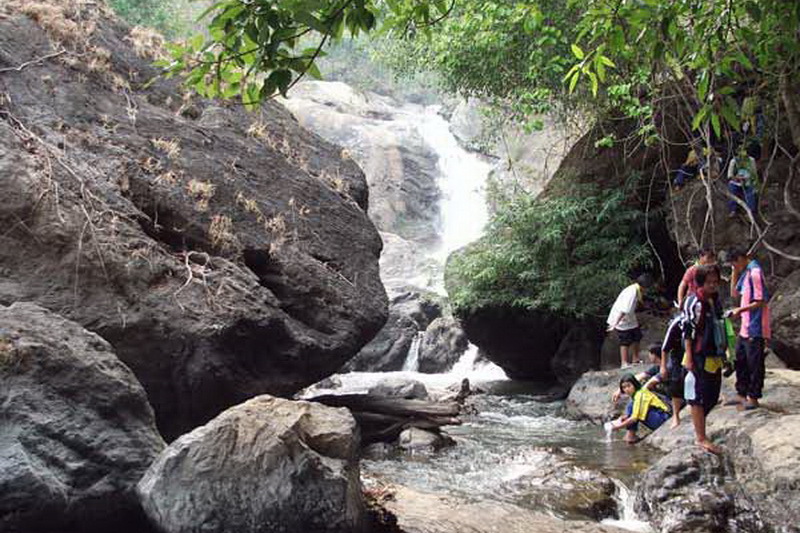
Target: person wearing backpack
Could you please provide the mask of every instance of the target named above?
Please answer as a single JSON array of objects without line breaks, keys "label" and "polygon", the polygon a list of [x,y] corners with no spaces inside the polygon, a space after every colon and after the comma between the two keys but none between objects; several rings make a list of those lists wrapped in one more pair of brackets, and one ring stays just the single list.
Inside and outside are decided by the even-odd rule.
[{"label": "person wearing backpack", "polygon": [[741,325],[736,346],[736,360],[735,360],[737,400],[729,403],[741,403],[746,411],[759,408],[759,401],[762,396],[765,371],[765,346],[771,337],[770,312],[768,304],[769,296],[760,264],[742,248],[730,250],[729,257],[732,265],[731,290],[731,297],[741,296],[740,306],[731,311],[731,317],[741,317]]},{"label": "person wearing backpack", "polygon": [[[743,147],[737,156],[731,159],[728,168],[728,189],[731,194],[745,203],[750,211],[754,216],[757,211],[758,203],[757,191],[758,183],[757,169],[755,156],[756,155],[756,147],[751,143],[746,152]],[[738,204],[734,199],[729,199],[728,204],[729,216],[735,216],[738,210]]]}]

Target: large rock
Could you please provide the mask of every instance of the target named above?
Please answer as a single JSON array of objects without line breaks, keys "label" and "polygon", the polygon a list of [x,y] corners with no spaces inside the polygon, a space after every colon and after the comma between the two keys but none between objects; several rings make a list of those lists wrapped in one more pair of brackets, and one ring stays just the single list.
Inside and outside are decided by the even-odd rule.
[{"label": "large rock", "polygon": [[[382,241],[366,214],[367,192],[364,174],[340,149],[301,128],[286,110],[271,102],[252,115],[235,105],[223,109],[183,94],[172,81],[158,80],[144,88],[159,73],[129,43],[129,29],[110,18],[100,2],[80,6],[48,0],[34,4],[17,0],[3,4],[0,20],[0,66],[11,67],[51,55],[56,39],[67,47],[64,54],[2,74],[0,81],[6,119],[0,122],[0,226],[4,228],[0,250],[0,304],[26,299],[61,313],[104,337],[145,386],[164,435],[171,438],[209,419],[227,407],[260,393],[289,394],[334,372],[374,336],[386,320],[387,301],[377,268]],[[67,36],[53,32],[73,28]]]},{"label": "large rock", "polygon": [[106,341],[76,324],[31,303],[17,303],[8,307],[0,306],[0,471],[0,531],[28,533],[48,531],[141,531],[144,526],[134,488],[139,479],[165,445],[155,428],[155,419],[144,390],[127,367],[119,361]]},{"label": "large rock", "polygon": [[421,341],[419,351],[419,371],[425,373],[442,373],[451,369],[469,347],[469,341],[458,320],[451,316],[437,318],[427,326]]},{"label": "large rock", "polygon": [[603,338],[603,328],[594,323],[584,322],[571,327],[561,342],[551,361],[551,367],[558,381],[567,385],[574,384],[585,372],[598,368],[598,358],[597,349]]},{"label": "large rock", "polygon": [[387,377],[382,379],[379,383],[369,388],[368,395],[390,398],[419,399],[424,400],[428,399],[428,393],[425,385],[421,382],[416,380],[398,377]]},{"label": "large rock", "polygon": [[772,347],[777,355],[791,368],[800,369],[800,269],[783,281],[779,287],[774,297],[770,301],[773,336]]},{"label": "large rock", "polygon": [[142,504],[151,521],[164,533],[208,532],[265,533],[327,532],[348,533],[361,531],[364,517],[357,453],[359,442],[357,426],[349,412],[312,403],[283,400],[264,395],[227,410],[207,424],[177,439],[156,460],[139,483],[138,490]]},{"label": "large rock", "polygon": [[[647,438],[650,444],[670,453],[644,477],[648,481],[637,489],[637,508],[649,516],[654,525],[664,531],[738,531],[797,531],[800,520],[800,398],[797,394],[800,378],[796,371],[771,369],[767,371],[762,409],[746,412],[739,411],[733,407],[718,407],[708,416],[707,431],[711,439],[724,447],[721,459],[696,452],[691,424],[686,421],[675,431],[664,426]],[[682,521],[697,525],[693,530],[681,525]]]},{"label": "large rock", "polygon": [[341,82],[312,81],[298,85],[284,103],[295,115],[302,125],[331,142],[344,146],[365,171],[370,189],[370,216],[381,231],[394,233],[404,238],[432,245],[437,241],[438,203],[440,193],[437,185],[438,171],[437,164],[438,156],[424,140],[418,128],[424,109],[412,104],[402,105],[390,98],[367,92],[360,92]]},{"label": "large rock", "polygon": [[360,350],[358,354],[345,365],[344,370],[353,371],[386,372],[401,370],[405,363],[412,345],[421,341],[420,336],[433,319],[441,315],[441,306],[422,291],[407,287],[392,297],[389,308],[389,316],[384,326],[372,340]]},{"label": "large rock", "polygon": [[580,419],[585,419],[600,423],[607,421],[620,415],[623,411],[629,399],[623,396],[616,402],[611,401],[614,392],[619,390],[619,381],[623,375],[630,373],[636,374],[648,368],[649,365],[637,365],[628,368],[602,371],[586,372],[581,377],[571,388],[565,403],[567,414],[573,418]]},{"label": "large rock", "polygon": [[620,533],[625,530],[592,522],[573,520],[562,520],[546,514],[525,509],[508,503],[480,500],[461,500],[455,497],[420,493],[404,487],[394,486],[386,491],[387,496],[382,502],[382,507],[392,516],[396,529],[390,530],[406,533],[493,533],[497,532],[508,533],[603,533]]}]

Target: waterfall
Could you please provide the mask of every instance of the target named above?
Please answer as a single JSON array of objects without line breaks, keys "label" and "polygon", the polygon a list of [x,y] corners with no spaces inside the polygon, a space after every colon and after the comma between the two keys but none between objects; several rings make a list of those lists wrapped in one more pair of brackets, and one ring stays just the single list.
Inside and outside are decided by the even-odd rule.
[{"label": "waterfall", "polygon": [[420,332],[416,333],[409,348],[402,370],[408,372],[414,372],[418,371],[419,365],[419,355],[421,342],[425,332]]},{"label": "waterfall", "polygon": [[616,498],[618,502],[620,510],[618,519],[608,519],[602,520],[602,524],[612,525],[622,529],[642,533],[652,533],[653,530],[648,523],[641,520],[635,511],[634,505],[635,501],[634,494],[630,492],[627,486],[618,479],[612,478],[616,488]]}]

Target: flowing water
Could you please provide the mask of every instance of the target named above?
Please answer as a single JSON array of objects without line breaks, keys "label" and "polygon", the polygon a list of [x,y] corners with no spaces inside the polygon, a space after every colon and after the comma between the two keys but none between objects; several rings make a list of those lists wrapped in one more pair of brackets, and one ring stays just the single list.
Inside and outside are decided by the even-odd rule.
[{"label": "flowing water", "polygon": [[[629,489],[641,470],[651,462],[650,451],[645,446],[630,447],[598,425],[568,420],[562,416],[563,403],[542,401],[541,387],[510,383],[502,369],[491,363],[478,361],[478,349],[471,345],[451,371],[445,374],[421,374],[417,372],[421,336],[416,336],[402,371],[387,373],[353,373],[338,375],[340,386],[333,390],[311,389],[305,394],[363,392],[390,376],[414,379],[423,382],[430,391],[440,393],[467,377],[473,385],[507,392],[478,395],[470,398],[473,414],[463,416],[464,425],[448,427],[446,431],[456,442],[455,446],[429,453],[400,453],[378,460],[362,460],[362,469],[366,474],[422,491],[457,495],[469,499],[485,499],[502,501],[568,518],[582,518],[563,505],[568,490],[574,490],[575,476],[565,482],[557,473],[574,470],[591,478],[591,472],[600,472],[612,480],[616,488],[618,519],[605,521],[633,531],[648,531],[648,526],[635,518]],[[436,107],[428,107],[417,118],[418,131],[439,156],[441,203],[441,247],[432,254],[442,265],[448,254],[480,237],[488,218],[484,189],[491,165],[460,147]],[[551,480],[541,476],[542,471],[556,468]],[[443,280],[438,280],[432,288],[444,294]]]}]

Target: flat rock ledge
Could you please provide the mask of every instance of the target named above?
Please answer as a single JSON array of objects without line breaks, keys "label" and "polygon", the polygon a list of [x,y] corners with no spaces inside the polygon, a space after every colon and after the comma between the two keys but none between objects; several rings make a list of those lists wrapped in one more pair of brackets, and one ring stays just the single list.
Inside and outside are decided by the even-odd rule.
[{"label": "flat rock ledge", "polygon": [[262,395],[225,411],[207,424],[177,439],[160,455],[141,480],[137,488],[143,508],[154,525],[163,533],[351,533],[363,530],[364,509],[357,457],[359,438],[355,421],[347,410],[301,401],[291,401]]},{"label": "flat rock ledge", "polygon": [[390,486],[379,490],[378,505],[383,511],[383,517],[387,523],[386,532],[399,533],[565,533],[618,533],[625,530],[592,522],[567,520],[563,520],[541,513],[525,509],[511,504],[491,501],[466,501],[454,497],[421,493],[405,487],[397,486]]}]

